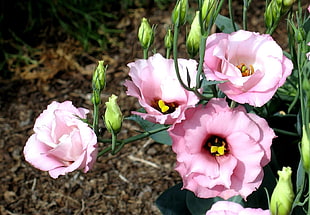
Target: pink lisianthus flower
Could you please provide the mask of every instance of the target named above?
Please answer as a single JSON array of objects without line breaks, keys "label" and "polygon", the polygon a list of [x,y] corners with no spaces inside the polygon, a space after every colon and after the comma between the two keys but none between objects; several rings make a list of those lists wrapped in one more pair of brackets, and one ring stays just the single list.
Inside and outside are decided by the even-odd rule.
[{"label": "pink lisianthus flower", "polygon": [[219,201],[212,205],[211,209],[207,211],[206,215],[271,215],[271,213],[269,210],[265,210],[258,208],[244,208],[239,204],[233,202],[227,201]]},{"label": "pink lisianthus flower", "polygon": [[256,33],[240,30],[231,34],[219,33],[214,34],[208,37],[206,45],[206,49],[204,61],[204,71],[208,80],[223,81],[226,82],[218,84],[219,89],[223,91],[230,99],[242,104],[247,103],[256,107],[260,107],[269,101],[275,93],[278,88],[283,85],[287,77],[291,74],[293,67],[292,61],[285,57],[281,48],[272,38],[269,34],[261,35]]},{"label": "pink lisianthus flower", "polygon": [[[140,116],[145,119],[155,123],[166,124],[172,124],[183,119],[184,117],[184,111],[186,108],[194,106],[199,100],[195,94],[184,89],[179,82],[176,75],[174,61],[171,59],[167,59],[156,53],[155,55],[146,60],[142,59],[136,61],[128,64],[130,70],[129,75],[133,81],[126,80],[125,85],[127,88],[127,94],[138,98],[140,105],[145,109],[147,113],[134,112],[132,113]],[[191,79],[191,86],[195,85],[197,62],[194,60],[178,59],[178,64],[181,77],[184,82],[187,83],[187,72]]]},{"label": "pink lisianthus flower", "polygon": [[211,99],[205,107],[201,105],[194,108],[186,109],[185,114],[186,120],[181,121],[168,131],[172,139],[172,148],[177,156],[176,170],[180,173],[183,181],[183,189],[187,189],[195,193],[195,195],[201,198],[209,198],[218,196],[226,200],[232,196],[241,195],[244,199],[259,187],[263,178],[263,168],[270,160],[271,155],[270,148],[275,134],[264,119],[254,114],[249,113],[241,106],[233,109],[229,108],[227,102],[223,99]]},{"label": "pink lisianthus flower", "polygon": [[52,178],[56,178],[60,175],[64,175],[77,169],[83,169],[85,173],[91,169],[96,159],[97,153],[97,138],[93,130],[86,123],[81,120],[86,118],[86,114],[89,112],[87,109],[74,107],[70,101],[66,101],[61,103],[53,102],[44,110],[36,120],[34,126],[34,133],[28,140],[24,148],[24,152],[25,160],[37,168],[44,171],[48,171]]}]

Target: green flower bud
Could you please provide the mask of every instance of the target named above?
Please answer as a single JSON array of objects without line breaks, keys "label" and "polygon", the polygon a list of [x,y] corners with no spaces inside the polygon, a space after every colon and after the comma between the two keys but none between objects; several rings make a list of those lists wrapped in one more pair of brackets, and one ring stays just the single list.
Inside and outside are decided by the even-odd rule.
[{"label": "green flower bud", "polygon": [[264,14],[265,24],[267,28],[271,28],[274,22],[273,18],[272,7],[272,3],[273,5],[272,1],[267,7]]},{"label": "green flower bud", "polygon": [[211,17],[213,14],[218,5],[218,0],[204,0],[203,2],[202,9],[201,8],[202,13],[201,16],[203,21],[208,25],[209,22]]},{"label": "green flower bud", "polygon": [[173,45],[173,35],[171,30],[170,27],[167,31],[167,32],[164,39],[164,44],[167,49],[171,49]]},{"label": "green flower bud", "polygon": [[303,126],[302,131],[301,148],[301,153],[303,164],[303,166],[306,172],[310,172],[310,139],[307,133],[305,126]]},{"label": "green flower bud", "polygon": [[187,51],[191,57],[193,57],[198,53],[200,44],[201,36],[201,29],[199,21],[199,11],[196,11],[196,13],[193,22],[192,22],[190,31],[186,41],[186,45]]},{"label": "green flower bud", "polygon": [[297,35],[296,34],[297,42],[300,43],[301,43],[305,41],[306,37],[306,33],[304,29],[302,28],[298,28],[296,33]]},{"label": "green flower bud", "polygon": [[118,97],[113,94],[105,104],[106,104],[106,109],[104,117],[105,124],[108,131],[111,133],[117,134],[120,130],[122,125],[122,121],[123,119],[122,114],[120,108],[117,103],[117,99]]},{"label": "green flower bud", "polygon": [[104,61],[99,61],[96,70],[94,72],[92,80],[92,84],[93,90],[97,90],[101,92],[105,87],[106,83],[105,72],[106,74],[106,67],[103,66]]},{"label": "green flower bud", "polygon": [[187,13],[188,7],[188,0],[178,0],[174,9],[172,13],[172,23],[175,24],[176,24],[178,20],[178,24],[182,25],[185,24],[186,20]]},{"label": "green flower bud", "polygon": [[152,44],[154,40],[154,31],[152,27],[150,25],[146,18],[142,18],[141,24],[138,30],[138,38],[143,49],[145,49],[149,48]]},{"label": "green flower bud", "polygon": [[279,179],[271,197],[270,208],[272,215],[287,215],[290,213],[292,205],[294,198],[293,186],[292,184],[291,177],[292,171],[290,167],[284,167],[283,166],[282,171],[278,171]]},{"label": "green flower bud", "polygon": [[283,0],[272,0],[267,7],[264,16],[265,20],[265,24],[267,28],[271,28],[272,26],[277,25],[280,19],[281,15],[281,9],[282,5],[281,1]]},{"label": "green flower bud", "polygon": [[265,23],[268,28],[272,27],[273,25],[277,25],[281,17],[283,16],[289,11],[293,4],[296,0],[272,0],[267,7],[266,11],[265,12]]},{"label": "green flower bud", "polygon": [[288,10],[289,12],[289,10],[295,2],[297,0],[283,0],[282,3],[282,12],[281,12],[283,16]]}]

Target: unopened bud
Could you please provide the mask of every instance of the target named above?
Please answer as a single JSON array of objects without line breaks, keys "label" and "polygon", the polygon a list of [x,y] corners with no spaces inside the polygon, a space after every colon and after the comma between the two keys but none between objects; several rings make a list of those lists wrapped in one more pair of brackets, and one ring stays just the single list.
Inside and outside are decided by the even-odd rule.
[{"label": "unopened bud", "polygon": [[201,29],[199,21],[199,11],[196,11],[196,13],[193,22],[192,22],[190,31],[186,41],[186,45],[187,51],[191,57],[193,57],[198,53],[200,44],[201,36]]},{"label": "unopened bud", "polygon": [[138,38],[143,49],[145,49],[149,48],[152,44],[154,40],[154,31],[152,27],[150,25],[146,18],[142,18],[141,24],[138,31]]},{"label": "unopened bud", "polygon": [[296,36],[297,38],[297,42],[300,43],[304,42],[306,38],[306,33],[304,29],[302,28],[298,28],[297,31],[297,36]]},{"label": "unopened bud", "polygon": [[123,119],[122,114],[120,108],[117,103],[117,99],[118,97],[113,94],[105,104],[106,104],[106,109],[104,117],[104,119],[107,130],[111,133],[117,134],[120,130],[122,126],[122,121]]},{"label": "unopened bud", "polygon": [[173,35],[171,30],[170,27],[167,31],[167,32],[164,39],[164,44],[167,49],[171,49],[173,45]]},{"label": "unopened bud", "polygon": [[186,20],[187,13],[188,7],[188,0],[178,0],[172,13],[172,23],[175,24],[177,23],[181,25],[185,24]]},{"label": "unopened bud", "polygon": [[265,13],[264,12],[265,24],[267,28],[269,28],[274,27],[272,26],[277,25],[280,19],[281,13],[281,7],[282,3],[280,2],[283,0],[272,0],[267,7]]},{"label": "unopened bud", "polygon": [[106,74],[106,67],[103,66],[104,61],[99,61],[96,70],[94,72],[92,80],[92,84],[93,90],[97,90],[101,92],[104,88],[106,83],[105,72]]},{"label": "unopened bud", "polygon": [[283,16],[289,11],[293,4],[296,0],[272,0],[267,7],[266,11],[265,12],[265,23],[268,28],[272,27],[273,25],[277,25],[281,17]]},{"label": "unopened bud", "polygon": [[310,172],[310,140],[306,130],[305,126],[303,126],[302,131],[301,148],[301,154],[302,158],[303,166],[306,172]]},{"label": "unopened bud", "polygon": [[282,15],[286,13],[292,6],[295,2],[297,0],[283,0],[282,3],[282,7],[283,5],[282,10]]},{"label": "unopened bud", "polygon": [[202,13],[201,16],[204,23],[208,24],[212,15],[215,15],[213,14],[218,5],[218,0],[205,0],[203,1],[202,10],[201,8]]},{"label": "unopened bud", "polygon": [[287,215],[290,213],[292,205],[294,199],[294,195],[292,183],[291,179],[292,171],[290,167],[284,167],[283,166],[282,171],[278,171],[279,179],[271,197],[270,208],[272,215]]}]

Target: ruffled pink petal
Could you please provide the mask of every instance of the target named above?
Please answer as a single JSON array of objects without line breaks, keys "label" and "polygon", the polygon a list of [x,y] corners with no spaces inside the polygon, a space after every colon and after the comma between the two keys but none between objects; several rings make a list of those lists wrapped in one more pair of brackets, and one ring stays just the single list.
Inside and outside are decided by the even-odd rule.
[{"label": "ruffled pink petal", "polygon": [[53,169],[63,165],[63,163],[59,160],[58,160],[53,157],[49,156],[48,151],[52,149],[51,148],[43,143],[37,140],[36,135],[37,134],[33,134],[28,140],[25,145],[23,153],[24,153],[25,160],[35,167],[43,171],[48,171],[51,169]]}]

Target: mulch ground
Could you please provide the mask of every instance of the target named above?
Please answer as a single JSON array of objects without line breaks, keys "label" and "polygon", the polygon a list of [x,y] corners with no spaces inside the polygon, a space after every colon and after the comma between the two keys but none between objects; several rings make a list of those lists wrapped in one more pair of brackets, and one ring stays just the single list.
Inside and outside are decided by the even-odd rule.
[{"label": "mulch ground", "polygon": [[[157,52],[164,53],[162,41],[166,28],[170,22],[171,6],[164,11],[154,7],[150,10],[142,9],[129,10],[127,15],[121,18],[116,27],[125,30],[116,37],[111,39],[110,49],[92,54],[84,52],[79,43],[71,37],[67,37],[56,43],[50,43],[43,41],[36,49],[36,53],[24,53],[40,62],[36,65],[14,65],[14,61],[8,63],[15,72],[15,76],[10,81],[1,80],[0,97],[0,137],[0,214],[8,215],[19,214],[118,214],[161,214],[154,202],[163,191],[181,181],[180,177],[174,170],[175,156],[170,147],[156,143],[150,139],[145,139],[126,146],[119,154],[100,157],[90,172],[86,174],[76,171],[55,180],[49,177],[48,173],[40,171],[34,168],[25,161],[22,153],[26,140],[32,133],[32,127],[37,116],[53,101],[72,100],[75,106],[93,109],[90,102],[91,90],[91,75],[98,61],[104,59],[109,66],[107,74],[107,86],[102,95],[102,100],[106,101],[112,93],[119,96],[119,103],[125,116],[129,116],[130,111],[140,108],[136,99],[127,96],[123,84],[128,75],[127,63],[143,56],[136,37],[137,30],[142,17],[147,17],[151,23],[157,25],[155,48]],[[249,30],[263,32],[264,26],[262,13],[265,1],[254,1],[249,13]],[[141,128],[125,119],[120,137],[125,138],[135,134]],[[287,45],[285,30],[285,25],[281,24],[280,30],[275,33],[275,37],[284,49]],[[242,13],[240,5],[235,5],[235,14],[239,21]],[[228,14],[225,8],[222,14]]]}]

